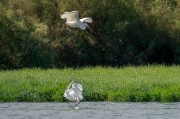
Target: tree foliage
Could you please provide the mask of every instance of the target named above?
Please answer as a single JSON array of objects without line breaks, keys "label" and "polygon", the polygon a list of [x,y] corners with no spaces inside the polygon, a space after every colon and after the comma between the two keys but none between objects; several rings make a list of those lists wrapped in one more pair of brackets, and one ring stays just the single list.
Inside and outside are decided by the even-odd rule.
[{"label": "tree foliage", "polygon": [[[28,67],[40,67],[44,68],[72,66],[97,65],[120,65],[133,64],[135,65],[153,63],[180,64],[180,15],[179,13],[180,9],[180,2],[177,0],[134,0],[133,2],[130,0],[112,0],[114,1],[103,0],[99,1],[95,0],[49,0],[0,0],[0,59],[0,69]],[[66,33],[65,29],[66,27],[64,20],[60,19],[59,15],[66,11],[72,11],[78,9],[80,17],[92,17],[93,23],[89,25],[94,33],[91,33],[87,30],[83,31],[80,29],[73,29],[68,38],[64,40]]]}]

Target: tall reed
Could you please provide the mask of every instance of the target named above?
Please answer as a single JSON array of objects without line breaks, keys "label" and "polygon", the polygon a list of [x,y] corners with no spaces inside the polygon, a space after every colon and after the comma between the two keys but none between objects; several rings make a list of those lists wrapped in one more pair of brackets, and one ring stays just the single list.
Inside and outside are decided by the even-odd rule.
[{"label": "tall reed", "polygon": [[103,67],[99,66],[95,67],[88,67],[76,69],[69,68],[59,69],[49,69],[45,70],[36,68],[34,69],[11,70],[7,71],[0,71],[0,102],[28,101],[29,102],[60,101],[68,101],[62,96],[67,86],[70,82],[69,78],[74,77],[76,82],[82,84],[84,89],[83,93],[84,97],[84,101],[147,101],[161,101],[165,102],[170,101],[180,101],[180,66],[169,66],[169,67],[161,65],[151,65],[149,66],[138,66],[140,67],[129,66],[121,68],[111,67]]}]

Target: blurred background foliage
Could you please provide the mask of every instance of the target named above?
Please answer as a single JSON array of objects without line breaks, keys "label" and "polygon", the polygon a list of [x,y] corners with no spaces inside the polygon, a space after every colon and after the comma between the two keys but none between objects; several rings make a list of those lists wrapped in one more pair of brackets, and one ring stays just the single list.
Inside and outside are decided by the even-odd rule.
[{"label": "blurred background foliage", "polygon": [[[162,64],[180,64],[180,0],[116,0],[109,1],[107,0],[30,0],[0,0],[0,69],[9,69],[29,67],[53,68],[54,67],[59,68],[68,67],[103,65],[120,66],[130,64],[134,65],[151,64],[155,63]],[[79,11],[80,18],[83,17],[90,17],[93,19],[93,23],[89,25],[94,33],[91,33],[87,30],[83,31],[80,29],[73,29],[68,38],[64,40],[66,33],[66,29],[65,20],[60,19],[60,15],[67,11],[72,11],[75,10]]]}]

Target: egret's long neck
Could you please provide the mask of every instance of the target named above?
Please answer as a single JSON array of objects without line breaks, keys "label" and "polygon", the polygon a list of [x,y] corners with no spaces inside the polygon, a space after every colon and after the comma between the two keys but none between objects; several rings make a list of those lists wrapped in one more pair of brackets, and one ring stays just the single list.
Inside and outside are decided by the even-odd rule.
[{"label": "egret's long neck", "polygon": [[74,80],[72,80],[72,82],[68,85],[67,90],[69,89],[74,82]]}]

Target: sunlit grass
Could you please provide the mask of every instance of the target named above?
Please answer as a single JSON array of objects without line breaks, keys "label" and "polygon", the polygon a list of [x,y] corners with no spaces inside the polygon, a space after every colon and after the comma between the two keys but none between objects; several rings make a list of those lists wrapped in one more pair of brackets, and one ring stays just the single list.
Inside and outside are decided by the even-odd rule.
[{"label": "sunlit grass", "polygon": [[25,101],[41,102],[44,101],[63,101],[67,100],[63,98],[63,94],[67,86],[70,82],[69,78],[74,77],[76,82],[82,84],[84,91],[83,93],[84,97],[84,101],[180,101],[180,66],[172,66],[168,67],[161,65],[151,65],[149,66],[141,66],[137,67],[129,66],[121,68],[103,67],[88,67],[77,69],[66,68],[64,69],[50,69],[46,70],[40,69],[27,69],[8,71],[0,71],[0,102]]}]

